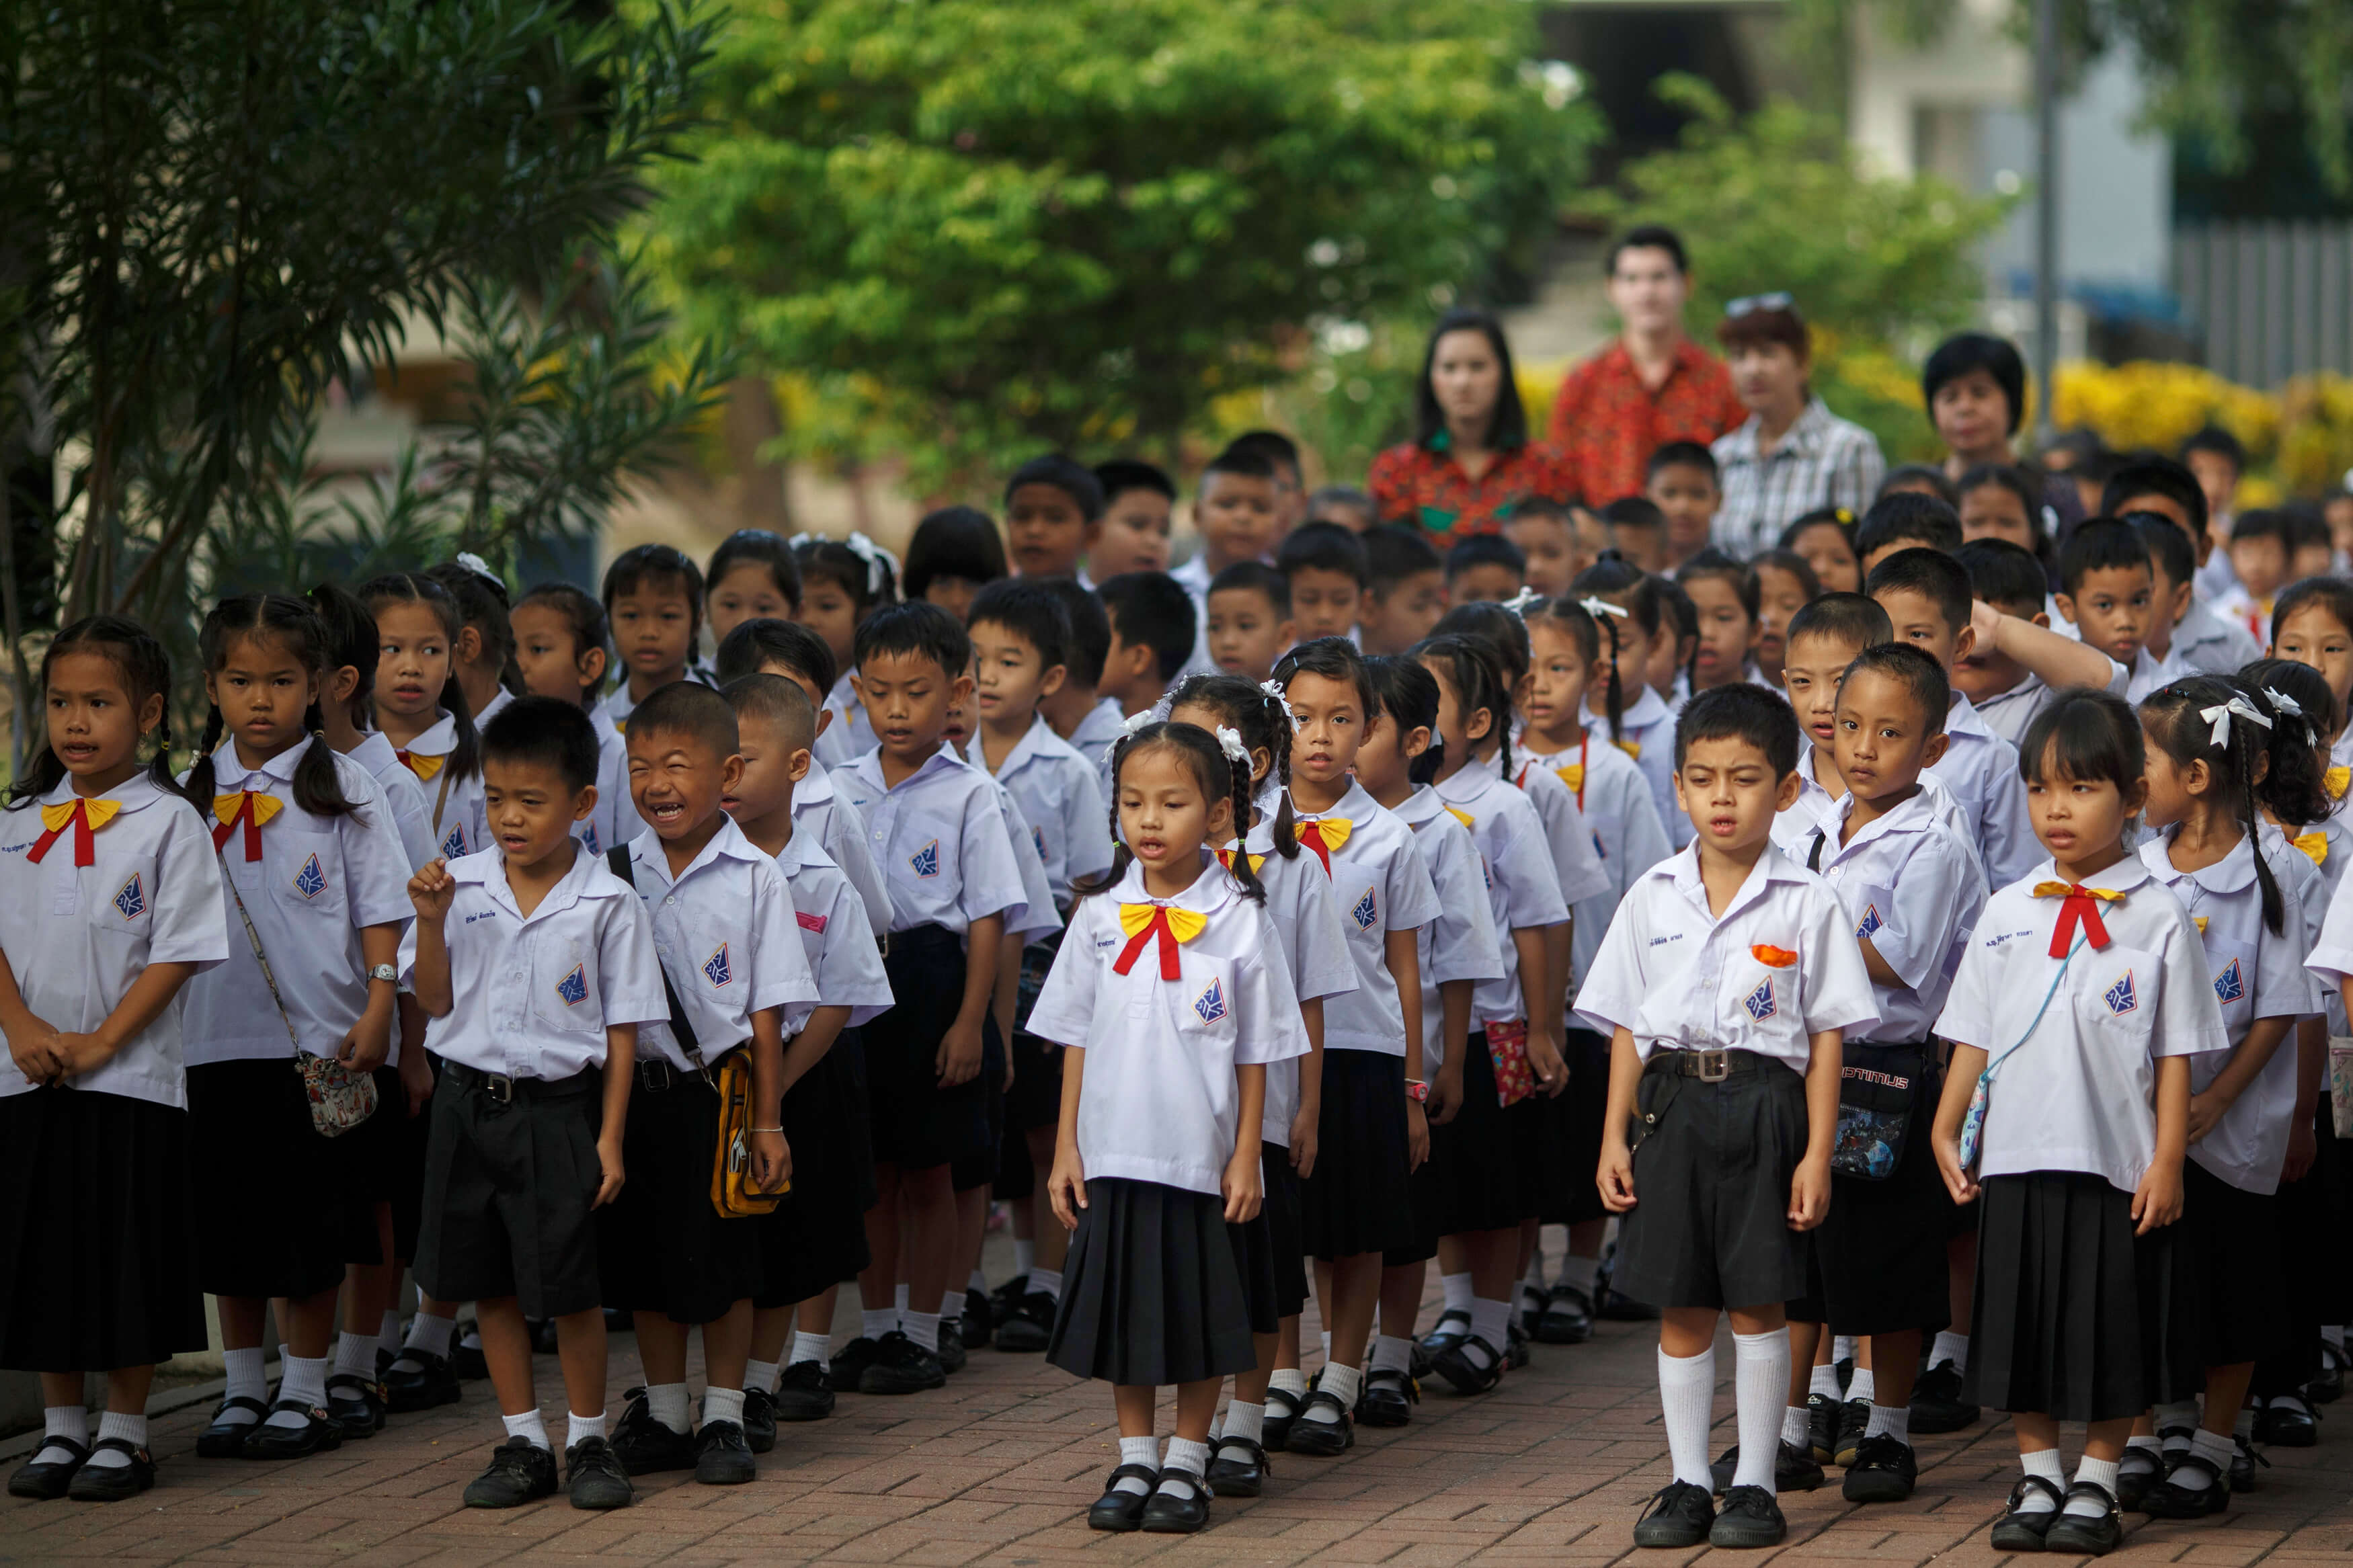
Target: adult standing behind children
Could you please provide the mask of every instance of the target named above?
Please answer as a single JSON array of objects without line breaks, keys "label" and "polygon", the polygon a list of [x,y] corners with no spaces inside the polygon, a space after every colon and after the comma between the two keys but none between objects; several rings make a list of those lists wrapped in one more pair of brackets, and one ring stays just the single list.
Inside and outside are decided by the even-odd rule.
[{"label": "adult standing behind children", "polygon": [[1370,468],[1367,483],[1379,521],[1417,526],[1441,551],[1471,534],[1497,532],[1519,502],[1533,496],[1565,502],[1574,496],[1568,475],[1553,446],[1531,441],[1501,321],[1484,310],[1455,310],[1444,316],[1432,331],[1417,388],[1415,440],[1380,452]]},{"label": "adult standing behind children", "polygon": [[1551,406],[1548,439],[1560,452],[1575,489],[1598,503],[1641,492],[1648,457],[1660,445],[1679,439],[1708,444],[1737,427],[1746,416],[1725,365],[1689,339],[1682,318],[1691,282],[1687,255],[1678,234],[1663,226],[1643,225],[1628,230],[1610,247],[1605,265],[1608,299],[1622,322],[1618,341],[1567,373]]},{"label": "adult standing behind children", "polygon": [[1778,291],[1730,300],[1716,332],[1728,358],[1735,391],[1749,415],[1739,427],[1713,443],[1722,499],[1715,524],[1715,544],[1737,559],[1747,560],[1772,543],[1785,526],[1809,511],[1832,505],[1861,512],[1874,493],[1886,467],[1876,439],[1867,429],[1834,416],[1810,385],[1810,347],[1807,328],[1790,295]]}]

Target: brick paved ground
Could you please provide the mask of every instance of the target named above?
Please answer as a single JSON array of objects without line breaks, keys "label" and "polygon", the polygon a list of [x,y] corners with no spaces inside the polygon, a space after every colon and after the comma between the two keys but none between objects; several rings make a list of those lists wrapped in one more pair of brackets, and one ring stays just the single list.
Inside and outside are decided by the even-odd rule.
[{"label": "brick paved ground", "polygon": [[[1694,1554],[1633,1553],[1628,1535],[1641,1501],[1668,1478],[1646,1327],[1609,1324],[1591,1346],[1550,1351],[1482,1400],[1430,1393],[1410,1429],[1362,1434],[1355,1451],[1333,1462],[1280,1455],[1267,1498],[1217,1503],[1210,1530],[1194,1538],[1093,1534],[1080,1517],[1116,1458],[1107,1394],[1028,1358],[982,1352],[944,1391],[893,1400],[845,1396],[834,1420],[786,1428],[753,1486],[706,1489],[673,1475],[642,1479],[637,1506],[614,1515],[578,1514],[559,1500],[503,1514],[463,1510],[458,1498],[501,1434],[486,1384],[470,1384],[465,1403],[432,1415],[404,1417],[375,1439],[291,1466],[195,1459],[192,1441],[207,1411],[193,1408],[156,1421],[160,1485],[139,1502],[108,1506],[0,1500],[0,1562],[474,1564],[895,1563],[927,1565],[1093,1563],[1441,1565],[1470,1562],[1583,1568],[1626,1559],[1673,1568]],[[1988,1568],[1996,1558],[1983,1540],[2013,1474],[2008,1426],[1989,1424],[1956,1436],[1924,1438],[1922,1488],[1906,1506],[1857,1510],[1826,1490],[1783,1500],[1793,1527],[1785,1562],[1942,1563]],[[2220,1519],[2195,1524],[2136,1521],[2119,1562],[2286,1565],[2353,1563],[2353,1421],[2334,1418],[2316,1450],[2276,1452],[2258,1488]],[[1730,1441],[1729,1341],[1721,1348],[1717,1443]],[[637,1373],[629,1340],[616,1339],[615,1396]],[[555,1386],[553,1361],[540,1358],[543,1392]],[[559,1434],[561,1399],[551,1394],[547,1417]]]}]

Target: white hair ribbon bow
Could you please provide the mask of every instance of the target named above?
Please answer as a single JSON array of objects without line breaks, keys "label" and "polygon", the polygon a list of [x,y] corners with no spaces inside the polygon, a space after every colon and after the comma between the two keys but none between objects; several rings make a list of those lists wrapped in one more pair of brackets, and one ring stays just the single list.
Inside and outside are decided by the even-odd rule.
[{"label": "white hair ribbon bow", "polygon": [[848,548],[866,563],[868,574],[868,591],[870,597],[879,597],[883,591],[885,568],[893,578],[899,574],[899,564],[895,557],[877,544],[861,531],[853,530],[845,542]]},{"label": "white hair ribbon bow", "polygon": [[2242,698],[2233,697],[2225,703],[2200,710],[2200,717],[2212,725],[2209,742],[2219,748],[2228,746],[2232,716],[2236,716],[2261,725],[2267,730],[2272,728],[2272,721],[2259,712]]},{"label": "white hair ribbon bow", "polygon": [[1608,601],[1596,597],[1588,597],[1579,601],[1581,606],[1590,615],[1598,618],[1606,616],[1627,618],[1630,616],[1629,611]]},{"label": "white hair ribbon bow", "polygon": [[1525,586],[1514,597],[1502,603],[1501,607],[1524,620],[1530,610],[1546,603],[1546,596],[1530,588]]},{"label": "white hair ribbon bow", "polygon": [[1287,691],[1279,682],[1270,679],[1261,683],[1260,690],[1280,706],[1285,719],[1295,733],[1299,726],[1299,721],[1287,698]]},{"label": "white hair ribbon bow", "polygon": [[1221,751],[1229,762],[1245,764],[1249,762],[1249,752],[1239,731],[1224,725],[1216,726],[1214,733]]},{"label": "white hair ribbon bow", "polygon": [[1111,761],[1118,746],[1158,721],[1154,710],[1147,709],[1127,718],[1124,721],[1122,736],[1106,745],[1103,754],[1105,762]]},{"label": "white hair ribbon bow", "polygon": [[2300,721],[2308,743],[2316,743],[2316,736],[2309,719],[2295,700],[2274,689],[2267,687],[2262,689],[2263,697],[2284,717]]}]

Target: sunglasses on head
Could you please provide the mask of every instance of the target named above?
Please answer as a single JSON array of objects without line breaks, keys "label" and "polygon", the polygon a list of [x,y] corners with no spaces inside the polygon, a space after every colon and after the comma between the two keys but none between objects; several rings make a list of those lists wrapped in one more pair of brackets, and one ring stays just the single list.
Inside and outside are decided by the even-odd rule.
[{"label": "sunglasses on head", "polygon": [[1795,302],[1792,294],[1786,291],[1775,291],[1737,298],[1727,302],[1724,312],[1726,318],[1739,318],[1758,310],[1775,311],[1790,310]]}]

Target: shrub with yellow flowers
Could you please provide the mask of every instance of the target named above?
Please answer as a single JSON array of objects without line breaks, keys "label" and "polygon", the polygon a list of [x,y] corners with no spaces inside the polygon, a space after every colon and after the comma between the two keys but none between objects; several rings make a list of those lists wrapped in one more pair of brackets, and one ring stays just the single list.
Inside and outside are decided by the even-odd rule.
[{"label": "shrub with yellow flowers", "polygon": [[2242,507],[2317,493],[2337,484],[2353,463],[2353,379],[2333,374],[2297,377],[2271,394],[2240,385],[2199,366],[2142,360],[2114,366],[2082,362],[2062,364],[2058,373],[2055,412],[2060,429],[2090,428],[2114,449],[2174,451],[2188,437],[2210,424],[2228,430],[2247,447],[2250,462],[2238,501]]}]

